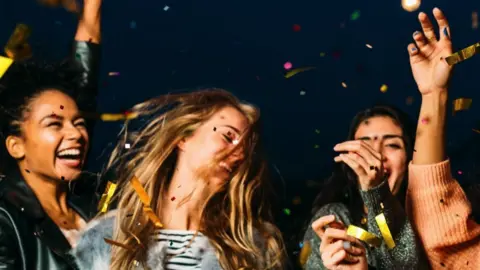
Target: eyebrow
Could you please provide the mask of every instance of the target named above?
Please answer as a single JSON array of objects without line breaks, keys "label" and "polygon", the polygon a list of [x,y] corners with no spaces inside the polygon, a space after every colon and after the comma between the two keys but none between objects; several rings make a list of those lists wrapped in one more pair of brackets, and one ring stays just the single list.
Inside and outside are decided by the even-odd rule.
[{"label": "eyebrow", "polygon": [[[387,134],[382,136],[384,140],[385,139],[398,138],[403,139],[403,136],[399,135],[391,134]],[[358,138],[360,140],[371,140],[371,137],[367,136],[362,137]]]}]

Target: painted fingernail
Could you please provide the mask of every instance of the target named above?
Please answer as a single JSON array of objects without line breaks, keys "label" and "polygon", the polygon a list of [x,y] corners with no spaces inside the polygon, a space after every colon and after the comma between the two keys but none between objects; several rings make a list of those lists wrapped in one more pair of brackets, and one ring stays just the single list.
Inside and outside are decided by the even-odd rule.
[{"label": "painted fingernail", "polygon": [[448,38],[449,38],[449,35],[447,27],[445,27],[443,33],[444,31],[444,35]]},{"label": "painted fingernail", "polygon": [[415,46],[411,48],[412,53],[413,52],[417,51],[417,48]]},{"label": "painted fingernail", "polygon": [[343,247],[345,250],[349,250],[351,247],[351,243],[349,241],[345,241],[344,243],[343,241]]},{"label": "painted fingernail", "polygon": [[420,31],[415,31],[413,34],[414,37],[418,35],[419,33],[420,35]]}]

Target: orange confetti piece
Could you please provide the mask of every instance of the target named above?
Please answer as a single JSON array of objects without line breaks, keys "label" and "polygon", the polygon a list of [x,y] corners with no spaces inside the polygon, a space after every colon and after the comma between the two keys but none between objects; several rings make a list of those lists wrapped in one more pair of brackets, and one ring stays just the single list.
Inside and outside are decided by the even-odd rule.
[{"label": "orange confetti piece", "polygon": [[125,114],[101,114],[100,117],[101,120],[107,122],[114,121],[127,120],[131,120],[137,118],[139,114],[137,113],[127,113]]},{"label": "orange confetti piece", "polygon": [[155,214],[150,206],[151,200],[151,199],[136,176],[134,176],[130,181],[131,184],[137,194],[144,205],[143,210],[143,211],[147,216],[152,223],[157,227],[163,227],[162,223],[161,223],[159,218]]},{"label": "orange confetti piece", "polygon": [[31,28],[24,24],[18,24],[15,29],[13,33],[10,37],[4,49],[5,52],[8,57],[17,61],[22,61],[26,60],[32,56],[32,51],[30,46],[27,41],[30,36],[31,32]]},{"label": "orange confetti piece", "polygon": [[159,228],[163,227],[163,225],[158,217],[153,211],[150,207],[144,207],[143,210],[144,212],[152,223],[153,223],[155,227]]},{"label": "orange confetti piece", "polygon": [[301,68],[298,68],[290,70],[285,74],[285,78],[287,78],[287,79],[292,77],[299,73],[314,69],[316,68],[314,67],[305,67]]},{"label": "orange confetti piece", "polygon": [[300,252],[299,257],[299,263],[302,267],[305,265],[312,250],[311,245],[309,241],[305,241],[303,246]]},{"label": "orange confetti piece", "polygon": [[346,83],[344,82],[341,83],[342,87],[347,88],[348,87]]},{"label": "orange confetti piece", "polygon": [[453,114],[455,114],[455,112],[466,110],[467,110],[471,107],[472,101],[472,99],[466,98],[458,98],[453,101]]}]

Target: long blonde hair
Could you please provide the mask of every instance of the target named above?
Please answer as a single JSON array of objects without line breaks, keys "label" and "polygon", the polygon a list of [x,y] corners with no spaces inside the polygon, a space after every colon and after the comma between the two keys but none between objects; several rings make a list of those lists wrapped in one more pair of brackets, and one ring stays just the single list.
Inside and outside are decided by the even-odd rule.
[{"label": "long blonde hair", "polygon": [[[209,240],[215,249],[222,269],[282,269],[285,257],[285,251],[281,234],[277,228],[272,225],[267,195],[270,190],[265,175],[266,166],[260,150],[259,131],[259,110],[251,105],[241,102],[227,91],[220,89],[208,89],[189,93],[162,96],[137,105],[132,109],[132,113],[138,113],[142,115],[155,115],[136,135],[127,134],[127,127],[122,132],[123,138],[112,154],[108,165],[116,167],[120,190],[117,197],[119,210],[117,213],[113,236],[114,240],[135,248],[128,250],[118,246],[112,246],[112,254],[111,269],[133,269],[136,262],[145,263],[147,254],[145,243],[148,244],[155,228],[142,211],[142,203],[128,181],[133,177],[137,177],[151,198],[151,207],[156,214],[162,207],[162,198],[166,194],[177,159],[177,145],[182,139],[188,137],[200,126],[222,108],[229,106],[236,108],[245,115],[249,122],[249,128],[242,137],[245,154],[245,160],[231,179],[217,192],[211,195],[202,207],[200,230]],[[132,143],[131,149],[124,153],[126,139]],[[224,153],[217,158],[222,158],[229,153]],[[258,261],[262,261],[262,266],[258,266]]]}]

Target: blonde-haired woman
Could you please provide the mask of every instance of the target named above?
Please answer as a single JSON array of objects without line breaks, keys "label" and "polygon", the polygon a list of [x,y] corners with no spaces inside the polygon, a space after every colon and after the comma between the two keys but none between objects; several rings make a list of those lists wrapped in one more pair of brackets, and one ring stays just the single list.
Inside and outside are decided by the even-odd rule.
[{"label": "blonde-haired woman", "polygon": [[[133,269],[137,267],[151,269],[278,269],[284,266],[284,247],[279,230],[272,224],[266,195],[269,190],[265,177],[265,163],[260,154],[259,127],[259,112],[254,106],[242,103],[226,90],[208,89],[191,93],[164,96],[134,107],[132,113],[156,115],[133,139],[129,138],[132,146],[127,153],[121,153],[126,141],[120,142],[109,163],[117,163],[120,189],[118,196],[118,210],[97,220],[89,226],[73,253],[81,269]],[[147,192],[153,212],[163,223],[161,228],[155,227],[144,210],[144,205],[132,184],[132,179],[136,179]],[[105,243],[104,238],[111,239],[118,243],[110,246]]]}]

